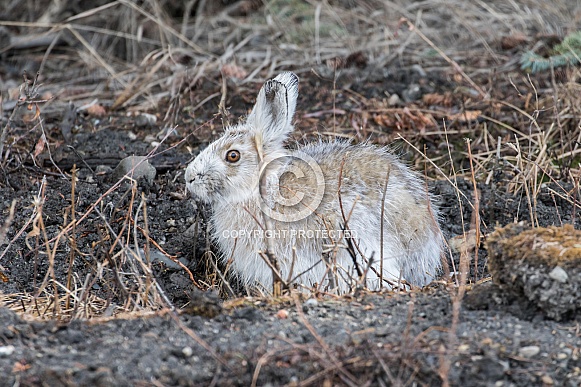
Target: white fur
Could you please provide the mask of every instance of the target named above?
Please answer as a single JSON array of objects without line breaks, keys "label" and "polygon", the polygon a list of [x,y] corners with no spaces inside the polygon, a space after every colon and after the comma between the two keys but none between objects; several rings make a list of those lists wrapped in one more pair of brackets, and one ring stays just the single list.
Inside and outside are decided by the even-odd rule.
[{"label": "white fur", "polygon": [[[339,292],[349,291],[359,280],[371,289],[379,289],[380,258],[383,254],[383,279],[391,281],[391,285],[384,281],[383,286],[390,287],[402,280],[417,286],[424,286],[435,278],[441,265],[442,236],[424,183],[411,171],[386,149],[367,144],[352,145],[341,141],[311,143],[294,151],[284,148],[284,142],[293,129],[292,122],[298,94],[298,79],[294,73],[286,72],[265,83],[258,95],[256,104],[244,123],[227,129],[223,136],[208,146],[188,165],[185,175],[187,188],[195,199],[211,204],[212,209],[211,224],[213,237],[220,249],[224,260],[232,259],[231,270],[246,283],[261,286],[266,290],[272,290],[273,273],[260,254],[269,248],[278,261],[283,279],[298,277],[294,282],[308,287],[319,283],[328,288],[330,278],[334,278]],[[305,208],[302,202],[295,207],[277,205],[277,194],[292,199],[299,193],[307,199],[314,199],[316,191],[323,193],[321,202],[305,217],[291,222],[264,215],[270,210],[290,216]],[[272,169],[297,167],[308,172],[303,178],[283,174],[279,185],[265,184],[259,177],[263,162],[281,156],[288,156],[280,160],[291,160]],[[373,256],[372,267],[360,280],[345,238],[323,236],[322,231],[339,231],[346,229],[357,235],[352,244],[360,272],[365,272]],[[300,160],[306,157],[320,166],[323,179],[305,169]],[[227,162],[225,156],[231,150],[239,150],[241,157],[237,163]],[[319,238],[300,237],[300,230],[319,234]],[[269,244],[263,236],[265,230],[276,235]],[[388,183],[383,201],[386,178]],[[384,215],[381,221],[382,203]]]}]

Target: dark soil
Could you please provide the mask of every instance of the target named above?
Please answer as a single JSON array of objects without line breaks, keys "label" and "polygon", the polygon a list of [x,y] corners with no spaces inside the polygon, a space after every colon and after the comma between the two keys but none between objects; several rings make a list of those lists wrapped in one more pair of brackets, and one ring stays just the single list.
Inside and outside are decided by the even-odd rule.
[{"label": "dark soil", "polygon": [[[447,278],[423,290],[401,294],[360,292],[340,298],[320,294],[308,301],[302,294],[276,299],[231,297],[204,253],[213,249],[206,237],[203,210],[184,197],[183,170],[199,149],[220,134],[220,122],[212,103],[191,117],[186,111],[177,117],[178,131],[167,136],[163,124],[136,126],[137,118],[118,112],[102,117],[77,115],[71,142],[67,144],[61,132],[64,113],[53,113],[46,127],[52,152],[32,156],[39,134],[22,122],[11,135],[16,138],[0,173],[0,215],[6,220],[13,200],[17,205],[0,258],[4,281],[0,285],[5,301],[0,311],[0,386],[116,385],[346,385],[440,385],[446,372],[452,386],[520,386],[543,385],[577,386],[581,384],[581,313],[568,315],[566,321],[556,322],[518,298],[507,296],[489,280],[486,251],[482,245],[470,265],[470,287],[461,305],[456,331],[451,332],[455,289]],[[437,130],[419,119],[398,120],[383,114],[388,93],[401,95],[406,106],[418,103],[424,94],[452,92],[457,85],[436,68],[425,75],[394,65],[387,68],[345,69],[338,78],[333,92],[333,80],[302,72],[296,141],[306,141],[321,133],[334,131],[381,144],[389,143],[420,171],[425,162],[395,136],[399,132],[432,158],[447,157],[447,146],[453,148],[453,162],[462,175],[456,182],[463,195],[459,200],[455,188],[428,165],[429,188],[438,199],[443,231],[449,239],[474,229],[474,193],[462,134],[447,141],[443,135],[424,136],[426,130]],[[171,305],[180,313],[145,303],[119,316],[118,311],[136,301],[124,264],[116,261],[118,235],[131,247],[135,233],[126,229],[130,216],[162,250],[182,261],[203,290],[194,286],[187,272],[161,255],[151,243],[153,273]],[[525,189],[516,194],[508,187],[517,172],[497,160],[487,184],[485,172],[478,176],[480,227],[484,238],[497,227],[517,221],[532,222]],[[66,285],[72,250],[74,258],[72,282],[106,304],[92,320],[52,318],[53,306],[25,304],[23,317],[15,313],[30,295],[35,295],[46,277]],[[566,198],[578,188],[569,180],[554,180],[541,187],[533,212],[539,226],[571,224],[581,229],[580,216]],[[111,172],[124,157],[147,154],[158,173],[153,181],[117,182]],[[227,103],[232,121],[249,110],[260,85],[229,86]],[[76,164],[75,219],[87,216],[75,228],[66,232],[54,253],[54,274],[50,274],[44,232],[52,248],[56,237],[71,223],[72,171]],[[200,85],[194,104],[221,89],[219,74]],[[33,219],[35,196],[42,196],[42,225]],[[471,129],[477,122],[449,122],[449,129]],[[148,222],[136,210],[144,198]],[[232,281],[231,286],[239,297],[247,294]],[[143,231],[136,235],[140,247],[146,247]],[[449,263],[459,267],[458,253],[453,253]],[[167,105],[151,113],[163,118]],[[512,136],[498,127],[495,136]],[[496,93],[508,95],[514,91],[508,89]],[[341,112],[329,113],[334,105]],[[41,295],[53,290],[52,283]]]},{"label": "dark soil", "polygon": [[[351,379],[355,385],[376,385],[415,382],[421,385],[440,385],[440,364],[445,357],[451,364],[450,379],[454,385],[540,385],[552,379],[556,385],[578,386],[580,361],[577,353],[581,340],[575,325],[559,325],[547,320],[526,321],[500,308],[493,310],[463,310],[453,351],[446,354],[442,343],[453,345],[445,329],[451,322],[451,302],[446,291],[435,289],[420,294],[388,295],[361,295],[348,300],[322,300],[311,305],[302,301],[298,308],[306,315],[302,318],[293,303],[268,304],[259,301],[227,311],[212,319],[198,316],[180,315],[180,324],[190,329],[217,352],[219,359],[200,347],[169,315],[146,318],[117,319],[106,322],[89,323],[76,321],[67,324],[26,322],[7,309],[1,309],[2,326],[0,334],[4,342],[15,347],[14,352],[1,358],[1,373],[7,376],[2,385],[166,385],[250,385],[254,377],[260,385],[296,384],[310,378],[317,386],[327,380],[342,384]],[[282,308],[289,312],[287,319],[276,318]]]}]

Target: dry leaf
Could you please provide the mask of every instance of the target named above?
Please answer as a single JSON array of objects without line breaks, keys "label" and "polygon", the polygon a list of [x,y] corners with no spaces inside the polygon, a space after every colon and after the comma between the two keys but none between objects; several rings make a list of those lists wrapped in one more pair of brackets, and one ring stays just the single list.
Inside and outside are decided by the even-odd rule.
[{"label": "dry leaf", "polygon": [[13,367],[12,369],[12,373],[16,373],[25,371],[31,368],[31,365],[29,364],[23,363],[16,361],[18,362],[15,362]]},{"label": "dry leaf", "polygon": [[44,149],[44,147],[46,143],[44,136],[45,135],[41,135],[38,141],[35,146],[34,155],[34,157],[36,157],[41,154]]},{"label": "dry leaf", "polygon": [[452,252],[469,252],[474,250],[476,246],[476,234],[475,230],[470,230],[464,235],[459,235],[448,240],[448,244]]},{"label": "dry leaf", "polygon": [[30,123],[36,120],[40,117],[40,109],[38,105],[36,104],[28,104],[26,108],[29,111],[33,111],[34,108],[34,114],[24,113],[22,117],[23,121],[27,123]]},{"label": "dry leaf", "polygon": [[379,125],[390,128],[396,128],[399,130],[425,130],[426,128],[435,126],[433,118],[430,114],[426,114],[416,109],[412,110],[407,107],[400,109],[392,109],[387,112],[374,114],[372,117],[374,122]]},{"label": "dry leaf", "polygon": [[423,95],[422,100],[426,105],[438,105],[442,106],[449,107],[453,106],[454,102],[453,94],[450,92],[445,92],[444,94],[430,93]]},{"label": "dry leaf", "polygon": [[238,66],[234,64],[226,64],[222,66],[221,71],[224,76],[228,78],[244,79],[247,75],[247,72],[243,68]]},{"label": "dry leaf", "polygon": [[480,110],[474,110],[472,111],[466,111],[455,114],[448,115],[448,118],[450,121],[467,122],[476,120],[482,113],[482,111]]},{"label": "dry leaf", "polygon": [[289,315],[289,312],[287,310],[283,309],[282,309],[277,312],[276,317],[279,319],[287,319]]},{"label": "dry leaf", "polygon": [[503,36],[500,43],[501,43],[501,48],[504,50],[509,50],[517,47],[527,43],[529,40],[529,38],[523,34],[517,33],[516,34],[505,36]]},{"label": "dry leaf", "polygon": [[97,117],[101,117],[105,115],[106,114],[106,110],[102,105],[98,104],[93,104],[95,105],[88,106],[86,110],[89,115]]}]

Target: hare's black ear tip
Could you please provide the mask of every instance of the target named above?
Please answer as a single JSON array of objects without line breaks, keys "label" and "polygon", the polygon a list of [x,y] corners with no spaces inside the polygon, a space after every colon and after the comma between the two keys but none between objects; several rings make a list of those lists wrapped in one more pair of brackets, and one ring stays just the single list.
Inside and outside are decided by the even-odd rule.
[{"label": "hare's black ear tip", "polygon": [[284,85],[288,88],[298,88],[299,80],[298,76],[295,73],[288,71],[284,72],[283,72],[276,76],[273,80],[281,83]]}]

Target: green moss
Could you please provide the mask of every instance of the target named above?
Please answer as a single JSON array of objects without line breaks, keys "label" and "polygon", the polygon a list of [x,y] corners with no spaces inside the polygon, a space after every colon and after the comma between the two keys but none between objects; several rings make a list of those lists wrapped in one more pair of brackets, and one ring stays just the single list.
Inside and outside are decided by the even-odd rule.
[{"label": "green moss", "polygon": [[581,263],[581,230],[575,230],[571,224],[560,227],[537,228],[525,230],[523,224],[512,224],[497,230],[488,237],[487,244],[489,252],[490,272],[505,269],[508,261],[520,261],[535,265],[544,265],[550,267],[559,265],[564,268],[571,267],[578,267]]},{"label": "green moss", "polygon": [[534,73],[540,72],[548,70],[552,67],[554,68],[569,65],[577,65],[580,63],[581,53],[581,31],[577,31],[566,36],[560,44],[554,46],[549,56],[545,57],[539,55],[531,51],[525,52],[522,56],[520,61],[521,65],[521,69],[530,71]]}]

